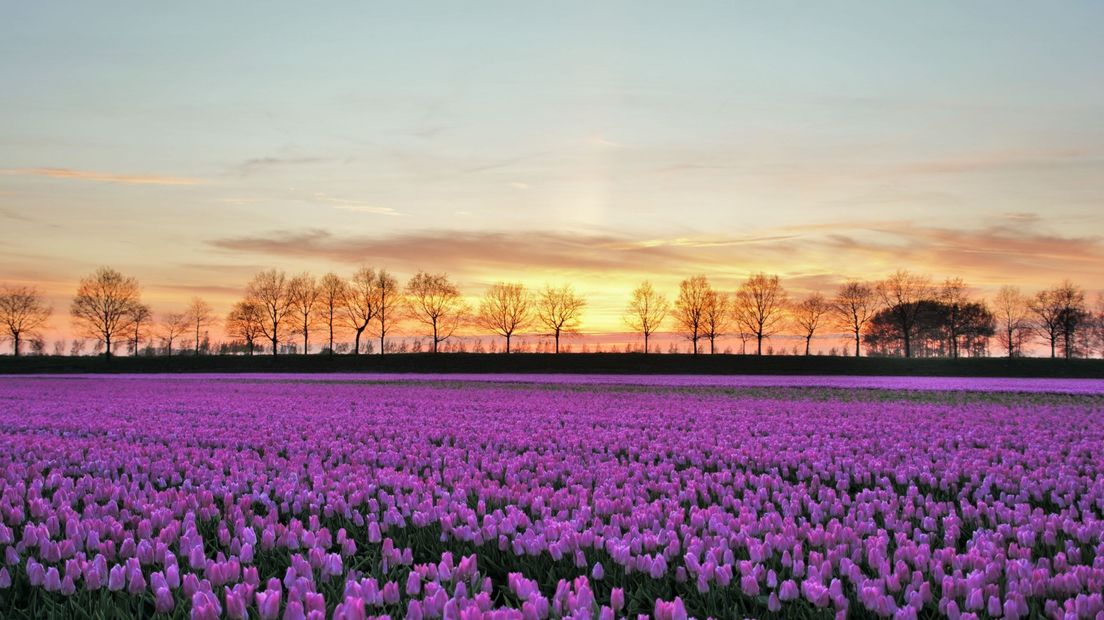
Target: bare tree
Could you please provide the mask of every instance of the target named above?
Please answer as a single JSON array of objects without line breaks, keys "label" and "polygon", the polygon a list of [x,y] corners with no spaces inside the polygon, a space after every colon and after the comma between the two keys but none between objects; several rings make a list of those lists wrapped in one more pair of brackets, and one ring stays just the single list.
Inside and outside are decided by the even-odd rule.
[{"label": "bare tree", "polygon": [[856,358],[861,355],[861,337],[866,326],[877,310],[876,290],[870,284],[854,280],[850,280],[839,287],[831,305],[831,310],[838,324],[848,330],[854,337]]},{"label": "bare tree", "polygon": [[377,273],[375,285],[376,290],[377,308],[376,315],[381,355],[385,354],[385,346],[386,336],[392,328],[392,320],[396,310],[402,307],[402,293],[399,282],[394,276],[381,268]]},{"label": "bare tree", "polygon": [[377,275],[373,268],[365,266],[356,271],[349,283],[344,302],[344,306],[349,324],[355,332],[353,355],[360,354],[360,343],[362,334],[370,322],[375,318],[378,311],[377,284]]},{"label": "bare tree", "polygon": [[815,292],[794,305],[792,312],[792,316],[795,324],[800,328],[805,341],[805,355],[810,356],[811,340],[817,330],[821,325],[824,318],[831,310],[832,306],[820,292]]},{"label": "bare tree", "polygon": [[532,294],[520,283],[497,282],[487,290],[480,302],[476,319],[479,325],[505,338],[505,352],[510,354],[511,338],[515,331],[525,328],[532,320],[533,300]]},{"label": "bare tree", "polygon": [[561,336],[579,333],[582,312],[586,305],[586,301],[575,293],[571,285],[564,285],[558,288],[547,284],[537,297],[536,301],[535,312],[536,323],[544,329],[547,335],[554,338],[554,353],[559,354]]},{"label": "bare tree", "polygon": [[330,355],[334,355],[334,339],[337,316],[348,293],[348,286],[345,280],[331,272],[322,276],[318,283],[319,302],[316,309],[320,321],[328,328],[328,350]]},{"label": "bare tree", "polygon": [[37,329],[45,325],[52,313],[52,307],[46,303],[43,293],[36,288],[28,286],[5,286],[0,289],[0,320],[12,343],[13,355],[19,356],[22,339],[35,336]]},{"label": "bare tree", "polygon": [[273,356],[278,354],[278,343],[287,331],[287,324],[291,311],[291,297],[289,293],[288,280],[284,272],[271,269],[257,273],[247,286],[246,293],[246,299],[257,306],[261,312],[263,317],[261,324],[262,333],[271,343]]},{"label": "bare tree", "polygon": [[944,281],[937,294],[937,299],[947,307],[947,314],[945,324],[952,358],[959,358],[959,342],[965,323],[964,310],[969,303],[968,289],[964,282],[961,278],[949,278]]},{"label": "bare tree", "polygon": [[248,300],[236,302],[227,317],[225,325],[228,335],[242,340],[246,344],[250,357],[254,354],[254,341],[263,334],[264,313],[255,302]]},{"label": "bare tree", "polygon": [[623,319],[626,324],[632,329],[643,334],[644,340],[644,353],[649,353],[649,337],[659,329],[670,311],[670,306],[666,296],[656,291],[650,281],[645,281],[634,290]]},{"label": "bare tree", "polygon": [[1003,348],[1007,351],[1007,357],[1012,358],[1020,350],[1030,327],[1028,316],[1028,301],[1016,286],[1003,286],[999,291],[994,300],[996,317],[998,322],[998,340]]},{"label": "bare tree", "polygon": [[1104,292],[1098,295],[1095,306],[1095,310],[1092,314],[1090,326],[1091,338],[1091,343],[1090,348],[1096,348],[1099,354],[1104,358]]},{"label": "bare tree", "polygon": [[185,313],[178,312],[176,313],[169,313],[164,316],[161,323],[161,336],[166,345],[167,356],[172,357],[173,343],[189,329],[190,325],[190,321]]},{"label": "bare tree", "polygon": [[135,356],[139,355],[140,346],[143,336],[144,330],[148,328],[153,319],[153,315],[151,309],[148,305],[142,303],[138,303],[133,306],[130,315],[130,327],[128,331],[132,336],[131,342],[132,350],[132,354]]},{"label": "bare tree", "polygon": [[679,293],[675,302],[672,314],[678,326],[685,336],[692,344],[692,353],[696,355],[700,352],[698,344],[703,334],[705,318],[705,310],[711,287],[705,275],[697,275],[680,281]]},{"label": "bare tree", "polygon": [[140,302],[139,285],[134,278],[125,276],[111,268],[101,267],[92,274],[80,280],[76,294],[71,304],[70,313],[78,330],[88,337],[94,338],[104,344],[105,356],[111,358],[115,336],[129,328],[130,315],[134,305]]},{"label": "bare tree", "polygon": [[757,355],[762,355],[762,347],[763,339],[773,335],[782,325],[787,304],[787,295],[782,287],[778,276],[758,273],[749,277],[737,291],[734,307],[735,317],[740,326],[755,336],[757,344]]},{"label": "bare tree", "polygon": [[1062,346],[1063,356],[1067,359],[1074,357],[1078,348],[1077,335],[1084,326],[1090,315],[1086,306],[1085,291],[1068,280],[1064,281],[1052,289],[1052,298],[1058,310],[1058,325]]},{"label": "bare tree", "polygon": [[448,278],[447,273],[430,274],[420,270],[407,284],[406,293],[409,312],[412,318],[432,329],[432,353],[439,352],[439,344],[451,337],[468,313],[469,309],[460,294],[459,290]]},{"label": "bare tree", "polygon": [[932,296],[932,284],[927,276],[915,275],[905,270],[899,270],[877,284],[877,291],[882,301],[889,310],[901,337],[906,359],[912,355],[912,339],[921,308],[920,302]]},{"label": "bare tree", "polygon": [[291,311],[295,319],[295,325],[291,333],[302,335],[303,339],[303,354],[309,354],[309,331],[315,325],[320,305],[323,301],[323,293],[315,277],[307,273],[303,273],[289,280],[289,294],[291,302]]},{"label": "bare tree", "polygon": [[199,356],[201,347],[200,344],[203,328],[212,326],[214,322],[214,316],[211,306],[205,301],[198,297],[193,297],[184,313],[185,318],[194,336],[194,355]]},{"label": "bare tree", "polygon": [[710,354],[715,354],[715,340],[726,332],[731,322],[731,300],[725,293],[710,289],[707,293],[702,315],[702,336],[709,340]]},{"label": "bare tree", "polygon": [[1049,344],[1051,358],[1057,357],[1058,343],[1062,342],[1064,357],[1071,357],[1075,333],[1084,321],[1086,315],[1084,291],[1067,281],[1065,281],[1055,287],[1038,292],[1028,303],[1028,308],[1034,319],[1033,330]]}]

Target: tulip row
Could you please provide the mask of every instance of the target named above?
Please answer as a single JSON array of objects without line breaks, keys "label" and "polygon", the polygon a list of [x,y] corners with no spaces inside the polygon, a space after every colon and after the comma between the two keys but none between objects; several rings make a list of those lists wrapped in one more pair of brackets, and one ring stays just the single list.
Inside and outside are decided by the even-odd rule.
[{"label": "tulip row", "polygon": [[1104,618],[1104,449],[1103,400],[1098,394],[934,399],[895,392],[881,398],[787,387],[786,397],[676,385],[677,390],[567,381],[541,385],[431,381],[364,383],[298,376],[287,378],[15,378],[0,380],[0,617],[56,616],[238,618],[553,618],[809,617]]}]

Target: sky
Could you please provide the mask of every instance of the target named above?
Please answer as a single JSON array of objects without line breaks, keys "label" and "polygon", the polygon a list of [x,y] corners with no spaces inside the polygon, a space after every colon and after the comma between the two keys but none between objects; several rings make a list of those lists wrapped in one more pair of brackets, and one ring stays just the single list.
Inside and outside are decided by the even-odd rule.
[{"label": "sky", "polygon": [[975,2],[726,2],[200,3],[21,2],[6,6],[0,32],[0,282],[37,284],[55,304],[53,331],[68,330],[68,301],[79,277],[104,264],[138,278],[156,313],[180,309],[197,294],[225,313],[253,273],[264,268],[349,274],[361,264],[387,268],[404,279],[419,269],[447,272],[472,297],[499,279],[533,285],[571,283],[590,300],[583,328],[596,333],[624,331],[620,317],[630,290],[646,277],[673,296],[680,279],[700,272],[728,291],[754,271],[777,273],[794,296],[831,289],[846,278],[879,278],[898,268],[966,280],[981,297],[1010,282],[1030,292],[1068,277],[1093,292],[1104,287],[1104,2]]}]

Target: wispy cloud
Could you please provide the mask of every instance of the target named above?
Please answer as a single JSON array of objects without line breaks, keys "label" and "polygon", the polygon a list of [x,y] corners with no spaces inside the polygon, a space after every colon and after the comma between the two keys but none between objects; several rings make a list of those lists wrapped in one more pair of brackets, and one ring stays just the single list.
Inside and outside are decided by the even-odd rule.
[{"label": "wispy cloud", "polygon": [[1030,150],[1009,150],[968,153],[912,162],[889,170],[891,175],[898,173],[912,175],[951,174],[981,172],[1014,168],[1027,168],[1050,167],[1073,164],[1091,162],[1091,153],[1081,149],[1041,149]]},{"label": "wispy cloud", "polygon": [[330,204],[335,209],[359,213],[394,216],[400,215],[400,212],[392,208],[366,204],[359,201],[335,197],[322,192],[315,192],[312,196],[314,201]]},{"label": "wispy cloud", "polygon": [[301,156],[281,157],[268,156],[247,159],[233,166],[232,170],[240,176],[248,176],[252,174],[266,171],[271,169],[284,168],[291,166],[310,165],[333,161],[329,158],[313,156]]},{"label": "wispy cloud", "polygon": [[44,177],[56,179],[131,185],[155,185],[184,186],[205,184],[204,180],[196,178],[169,176],[149,174],[135,174],[115,173],[64,168],[22,168],[0,170],[5,174],[16,176]]}]

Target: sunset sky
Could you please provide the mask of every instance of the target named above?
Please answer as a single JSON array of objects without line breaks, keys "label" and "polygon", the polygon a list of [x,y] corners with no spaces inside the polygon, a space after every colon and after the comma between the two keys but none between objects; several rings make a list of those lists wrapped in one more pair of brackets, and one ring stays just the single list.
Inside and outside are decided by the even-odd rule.
[{"label": "sunset sky", "polygon": [[48,292],[55,306],[52,330],[68,329],[68,300],[78,278],[103,263],[138,278],[156,313],[181,308],[192,295],[204,296],[223,314],[255,271],[269,267],[349,274],[361,263],[390,269],[404,279],[419,268],[447,272],[472,296],[497,279],[533,284],[571,282],[590,299],[585,328],[594,332],[623,331],[619,318],[629,292],[644,277],[673,294],[680,279],[700,271],[728,290],[753,271],[778,272],[790,292],[828,291],[846,277],[878,278],[897,268],[965,278],[981,296],[1010,281],[1030,292],[1068,277],[1094,293],[1104,287],[1104,3],[932,2],[918,3],[812,2],[286,3],[16,2],[5,6],[0,36],[0,282],[33,282]]}]

